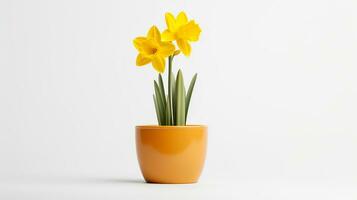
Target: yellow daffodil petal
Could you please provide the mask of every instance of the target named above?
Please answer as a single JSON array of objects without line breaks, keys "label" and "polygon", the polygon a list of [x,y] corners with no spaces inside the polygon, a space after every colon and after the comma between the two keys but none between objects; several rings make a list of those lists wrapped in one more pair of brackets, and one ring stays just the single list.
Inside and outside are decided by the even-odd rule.
[{"label": "yellow daffodil petal", "polygon": [[168,29],[172,32],[174,32],[176,29],[175,21],[175,17],[170,13],[166,13],[165,15],[165,19]]},{"label": "yellow daffodil petal", "polygon": [[154,54],[157,50],[158,46],[159,45],[151,40],[144,40],[146,41],[142,41],[139,47],[140,48],[139,52],[146,55],[150,55]]},{"label": "yellow daffodil petal", "polygon": [[162,42],[160,46],[157,53],[161,56],[163,57],[167,57],[173,54],[175,50],[175,46],[170,42]]},{"label": "yellow daffodil petal", "polygon": [[147,38],[150,39],[155,40],[153,41],[160,42],[161,40],[161,36],[159,35],[161,35],[157,27],[156,26],[152,26],[148,32],[147,34]]},{"label": "yellow daffodil petal", "polygon": [[138,54],[137,58],[136,59],[136,65],[138,66],[142,66],[147,64],[151,62],[151,59],[150,58],[145,56],[142,54]]},{"label": "yellow daffodil petal", "polygon": [[160,72],[158,73],[163,73],[165,70],[165,61],[163,57],[159,56],[154,56],[152,60],[152,65],[156,71]]},{"label": "yellow daffodil petal", "polygon": [[179,28],[178,33],[177,33],[179,38],[191,41],[197,41],[199,38],[201,30],[199,26],[192,20],[189,23]]},{"label": "yellow daffodil petal", "polygon": [[185,56],[189,56],[191,51],[191,47],[189,43],[186,40],[180,39],[178,41],[177,39],[177,44],[180,49]]},{"label": "yellow daffodil petal", "polygon": [[188,23],[188,19],[185,13],[185,11],[184,13],[183,11],[179,13],[176,19],[176,26],[179,27],[184,25]]},{"label": "yellow daffodil petal", "polygon": [[145,37],[138,37],[134,39],[133,42],[135,48],[139,51],[141,51],[141,47],[143,42],[147,40]]},{"label": "yellow daffodil petal", "polygon": [[176,35],[168,30],[166,30],[162,33],[161,38],[162,36],[162,41],[172,41],[176,39],[175,36]]}]

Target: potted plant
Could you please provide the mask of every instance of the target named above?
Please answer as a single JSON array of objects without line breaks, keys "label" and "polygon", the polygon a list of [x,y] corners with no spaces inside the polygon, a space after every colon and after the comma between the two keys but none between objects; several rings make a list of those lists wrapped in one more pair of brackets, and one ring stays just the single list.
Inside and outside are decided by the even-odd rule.
[{"label": "potted plant", "polygon": [[[173,71],[173,60],[182,53],[187,57],[191,54],[191,49],[190,42],[198,41],[201,31],[199,25],[193,20],[189,20],[184,12],[180,12],[176,18],[170,13],[165,14],[167,29],[161,33],[155,25],[151,27],[146,36],[135,38],[133,42],[135,47],[139,53],[136,59],[136,66],[142,66],[151,63],[153,67],[158,73],[158,80],[154,80],[154,94],[153,96],[158,125],[152,125],[136,126],[136,143],[137,155],[141,171],[144,177],[147,182],[162,183],[192,183],[197,182],[202,170],[205,159],[207,140],[207,127],[203,125],[187,125],[187,117],[191,98],[197,77],[197,74],[194,75],[186,92],[182,71],[178,70],[176,76]],[[168,59],[167,82],[165,87],[162,75],[165,71],[165,59]]]}]

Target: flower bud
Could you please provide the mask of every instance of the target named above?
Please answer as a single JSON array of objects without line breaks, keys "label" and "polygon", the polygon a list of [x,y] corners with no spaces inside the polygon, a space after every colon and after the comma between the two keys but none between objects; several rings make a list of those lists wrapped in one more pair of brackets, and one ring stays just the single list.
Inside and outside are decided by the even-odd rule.
[{"label": "flower bud", "polygon": [[179,50],[175,50],[173,55],[175,56],[180,54],[182,52]]}]

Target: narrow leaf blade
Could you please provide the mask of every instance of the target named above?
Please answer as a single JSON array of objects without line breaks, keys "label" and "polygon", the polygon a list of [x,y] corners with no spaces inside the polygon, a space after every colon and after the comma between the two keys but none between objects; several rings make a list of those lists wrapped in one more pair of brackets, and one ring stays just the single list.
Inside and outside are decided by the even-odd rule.
[{"label": "narrow leaf blade", "polygon": [[155,103],[155,108],[157,119],[159,125],[162,125],[161,116],[161,114],[159,110],[158,103],[157,103],[155,95],[153,95],[154,105]]},{"label": "narrow leaf blade", "polygon": [[160,113],[160,117],[162,125],[165,125],[166,124],[165,109],[166,107],[164,101],[165,101],[164,98],[163,98],[157,83],[158,82],[154,81],[155,92],[156,100],[158,105],[158,109]]},{"label": "narrow leaf blade", "polygon": [[[168,103],[166,103],[165,114],[166,125],[172,125],[171,118],[170,120],[171,116],[171,109],[169,109],[170,104]],[[169,97],[167,95],[167,102],[169,102],[169,98],[168,100]]]},{"label": "narrow leaf blade", "polygon": [[172,108],[173,124],[171,125],[176,125],[176,104],[177,106],[176,99],[176,95],[177,97],[175,86],[176,88],[176,81],[174,73],[169,74],[171,75],[171,83],[172,99]]},{"label": "narrow leaf blade", "polygon": [[186,113],[185,119],[187,122],[187,117],[190,103],[192,94],[195,84],[197,77],[197,72],[193,77],[190,83],[189,88],[187,92],[186,101],[186,106],[185,115]]},{"label": "narrow leaf blade", "polygon": [[181,70],[179,70],[178,73],[176,83],[176,102],[176,125],[181,125],[181,126],[185,125],[185,112],[186,108],[185,105],[186,101],[184,83],[183,78]]},{"label": "narrow leaf blade", "polygon": [[161,95],[163,98],[165,102],[166,105],[167,102],[165,100],[165,95],[166,97],[165,90],[165,89],[163,81],[161,74],[159,74],[158,79],[158,84],[161,94]]}]

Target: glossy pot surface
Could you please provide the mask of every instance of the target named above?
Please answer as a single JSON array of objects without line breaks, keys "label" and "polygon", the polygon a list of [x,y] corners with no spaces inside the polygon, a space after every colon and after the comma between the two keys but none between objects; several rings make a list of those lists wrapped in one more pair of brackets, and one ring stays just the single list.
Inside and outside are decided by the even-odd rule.
[{"label": "glossy pot surface", "polygon": [[189,126],[136,126],[136,143],[137,155],[141,171],[146,181],[154,183],[193,183],[197,182],[203,168],[205,159],[207,142],[207,127],[199,125],[193,125]]}]

